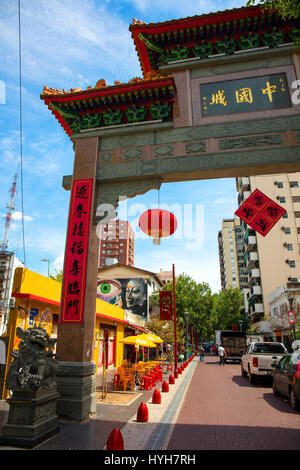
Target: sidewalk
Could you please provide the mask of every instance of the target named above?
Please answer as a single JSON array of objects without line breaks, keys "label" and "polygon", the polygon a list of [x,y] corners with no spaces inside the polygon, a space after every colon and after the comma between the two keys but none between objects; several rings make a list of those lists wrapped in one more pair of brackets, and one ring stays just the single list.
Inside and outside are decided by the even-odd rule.
[{"label": "sidewalk", "polygon": [[[181,407],[184,396],[187,390],[198,361],[196,356],[177,378],[174,384],[169,384],[169,392],[164,394],[161,390],[162,381],[156,386],[161,392],[161,404],[152,404],[153,389],[148,391],[139,391],[139,395],[126,405],[121,405],[97,403],[97,410],[93,418],[81,423],[77,423],[60,420],[60,432],[46,441],[36,446],[33,450],[105,450],[108,437],[114,428],[120,428],[124,442],[124,450],[166,450],[171,431]],[[148,422],[142,423],[136,421],[137,411],[141,402],[146,402],[149,415]],[[7,422],[8,406],[3,399],[0,403],[0,433],[3,425]],[[115,370],[111,368],[107,373],[108,392],[109,392]],[[102,385],[102,374],[97,374],[96,383],[98,391]],[[0,446],[0,450],[18,450],[17,448]],[[163,379],[168,381],[171,372],[164,372]]]}]

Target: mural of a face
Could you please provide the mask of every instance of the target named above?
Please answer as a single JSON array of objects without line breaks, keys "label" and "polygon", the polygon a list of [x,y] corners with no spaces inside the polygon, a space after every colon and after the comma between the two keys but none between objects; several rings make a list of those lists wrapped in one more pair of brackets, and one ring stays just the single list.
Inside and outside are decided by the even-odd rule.
[{"label": "mural of a face", "polygon": [[120,307],[123,307],[123,303],[121,295],[122,293],[122,287],[120,283],[118,281],[114,280],[103,280],[98,283],[97,292],[97,297],[100,299]]},{"label": "mural of a face", "polygon": [[147,316],[147,298],[146,291],[147,287],[143,280],[144,279],[130,279],[126,286],[125,296],[126,302],[126,308],[133,313],[139,314],[140,315]]}]

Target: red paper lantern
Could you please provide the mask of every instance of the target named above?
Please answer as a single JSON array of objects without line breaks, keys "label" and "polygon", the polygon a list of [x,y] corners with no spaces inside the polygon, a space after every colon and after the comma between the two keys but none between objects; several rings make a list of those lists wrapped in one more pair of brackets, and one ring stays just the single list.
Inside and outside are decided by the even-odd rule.
[{"label": "red paper lantern", "polygon": [[177,227],[177,220],[175,216],[171,213],[165,210],[159,209],[150,209],[142,214],[139,219],[139,226],[143,232],[148,235],[153,237],[153,244],[160,244],[160,239],[172,235],[176,231]]}]

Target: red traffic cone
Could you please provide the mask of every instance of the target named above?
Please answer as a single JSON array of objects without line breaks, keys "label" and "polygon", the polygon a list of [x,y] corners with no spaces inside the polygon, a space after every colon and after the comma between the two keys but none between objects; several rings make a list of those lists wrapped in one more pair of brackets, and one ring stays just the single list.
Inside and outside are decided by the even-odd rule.
[{"label": "red traffic cone", "polygon": [[124,450],[124,444],[123,437],[119,428],[114,428],[110,434],[108,439],[107,441],[106,450]]},{"label": "red traffic cone", "polygon": [[148,409],[145,403],[143,402],[142,401],[138,409],[137,414],[137,421],[140,422],[147,422],[148,420]]},{"label": "red traffic cone", "polygon": [[159,390],[157,389],[155,389],[152,397],[152,403],[155,404],[161,404],[161,395]]},{"label": "red traffic cone", "polygon": [[169,392],[169,385],[167,381],[165,379],[164,382],[162,384],[162,392]]},{"label": "red traffic cone", "polygon": [[175,384],[175,379],[173,375],[170,375],[169,378],[169,384]]}]

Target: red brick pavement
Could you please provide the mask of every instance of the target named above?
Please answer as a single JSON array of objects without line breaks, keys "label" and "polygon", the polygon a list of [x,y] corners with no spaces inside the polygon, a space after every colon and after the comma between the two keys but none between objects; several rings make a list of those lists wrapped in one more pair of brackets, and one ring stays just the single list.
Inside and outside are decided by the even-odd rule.
[{"label": "red brick pavement", "polygon": [[206,363],[199,363],[196,368],[175,426],[167,447],[168,450],[262,450],[300,450],[300,413],[293,411],[287,400],[273,395],[270,381],[262,379],[255,385],[250,385],[247,379],[241,377],[239,364],[229,363],[224,366],[219,366],[217,357],[206,357]]}]

